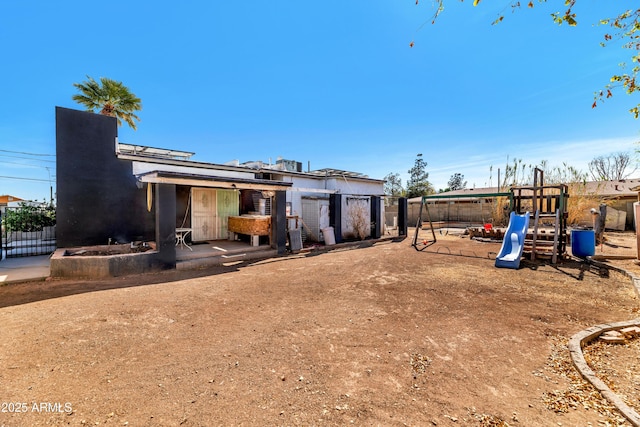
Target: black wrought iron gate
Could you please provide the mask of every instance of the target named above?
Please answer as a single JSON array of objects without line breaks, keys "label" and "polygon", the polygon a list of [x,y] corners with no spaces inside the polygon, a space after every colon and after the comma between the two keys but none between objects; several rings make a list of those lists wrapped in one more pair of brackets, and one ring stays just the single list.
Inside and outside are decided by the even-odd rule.
[{"label": "black wrought iron gate", "polygon": [[51,254],[56,248],[55,223],[55,209],[51,207],[33,206],[24,205],[19,207],[5,207],[0,213],[1,234],[2,238],[1,246],[2,252],[0,259]]}]

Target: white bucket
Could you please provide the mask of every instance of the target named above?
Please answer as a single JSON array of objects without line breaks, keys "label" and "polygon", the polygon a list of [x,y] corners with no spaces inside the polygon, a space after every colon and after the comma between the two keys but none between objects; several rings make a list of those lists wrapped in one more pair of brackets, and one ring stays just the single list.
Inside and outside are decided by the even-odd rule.
[{"label": "white bucket", "polygon": [[335,239],[334,228],[332,227],[326,227],[321,230],[323,234],[325,243],[325,245],[333,245],[336,243]]}]

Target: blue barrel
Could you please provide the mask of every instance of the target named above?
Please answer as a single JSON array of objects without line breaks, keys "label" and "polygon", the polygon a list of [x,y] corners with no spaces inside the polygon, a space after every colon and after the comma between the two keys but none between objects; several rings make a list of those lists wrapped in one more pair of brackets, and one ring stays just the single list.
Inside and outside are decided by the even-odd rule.
[{"label": "blue barrel", "polygon": [[588,256],[593,256],[595,253],[595,232],[592,230],[571,230],[571,246],[572,254],[577,257],[584,258]]}]

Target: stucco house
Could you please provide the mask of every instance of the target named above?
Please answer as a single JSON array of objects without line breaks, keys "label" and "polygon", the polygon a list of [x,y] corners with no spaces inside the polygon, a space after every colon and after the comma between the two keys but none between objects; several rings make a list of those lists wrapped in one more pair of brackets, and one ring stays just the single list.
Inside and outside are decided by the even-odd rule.
[{"label": "stucco house", "polygon": [[233,161],[222,164],[194,161],[192,152],[119,143],[117,136],[117,126],[115,118],[58,107],[56,117],[58,248],[105,244],[109,241],[128,242],[139,240],[155,240],[160,255],[159,259],[169,269],[176,264],[176,237],[183,238],[189,243],[242,238],[247,244],[268,245],[280,253],[286,252],[287,231],[303,224],[305,238],[324,241],[323,230],[330,229],[337,243],[354,234],[352,212],[357,211],[366,216],[366,235],[377,239],[384,231],[383,180],[370,178],[362,174],[335,169],[303,170],[300,162],[281,159],[272,164],[259,161],[245,162]]}]

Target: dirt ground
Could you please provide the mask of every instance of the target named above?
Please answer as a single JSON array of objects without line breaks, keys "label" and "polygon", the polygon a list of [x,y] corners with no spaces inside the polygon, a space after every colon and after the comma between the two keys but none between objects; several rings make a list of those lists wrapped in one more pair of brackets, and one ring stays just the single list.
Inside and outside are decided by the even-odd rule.
[{"label": "dirt ground", "polygon": [[[350,250],[338,250],[234,264],[195,271],[175,271],[99,281],[52,281],[0,286],[0,427],[53,425],[174,426],[251,425],[576,426],[629,425],[572,370],[566,346],[568,338],[589,326],[637,318],[639,306],[631,281],[621,274],[568,259],[554,267],[547,262],[523,261],[520,270],[496,269],[490,254],[499,251],[499,244],[443,235],[429,252],[416,252],[409,239]],[[622,372],[607,364],[610,381],[637,388],[635,367],[620,364]],[[634,240],[615,236],[603,250],[635,252]],[[617,346],[627,352],[626,360],[638,360],[639,345]],[[607,359],[610,348],[602,347],[593,358]],[[632,390],[627,397],[637,406],[638,398]]]}]

